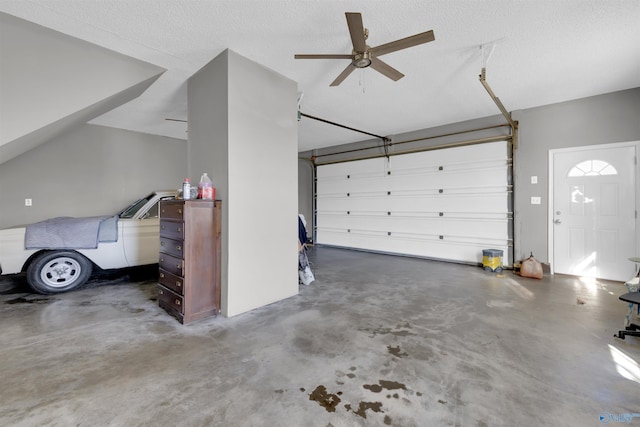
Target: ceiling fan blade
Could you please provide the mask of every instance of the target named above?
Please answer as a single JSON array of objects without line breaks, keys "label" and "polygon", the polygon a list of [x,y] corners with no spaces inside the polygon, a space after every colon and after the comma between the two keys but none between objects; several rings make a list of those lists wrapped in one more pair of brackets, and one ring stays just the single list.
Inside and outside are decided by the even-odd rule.
[{"label": "ceiling fan blade", "polygon": [[432,30],[411,36],[378,46],[370,49],[371,53],[377,56],[379,56],[403,49],[426,43],[436,39]]},{"label": "ceiling fan blade", "polygon": [[370,67],[384,75],[389,78],[395,81],[400,79],[405,76],[400,72],[386,63],[382,61],[377,58],[372,58]]},{"label": "ceiling fan blade", "polygon": [[352,59],[352,55],[350,54],[295,54],[294,57],[296,59]]},{"label": "ceiling fan blade", "polygon": [[345,13],[350,34],[354,51],[359,52],[363,52],[367,49],[366,44],[362,19],[362,17],[360,13],[347,12]]},{"label": "ceiling fan blade", "polygon": [[342,72],[330,85],[331,86],[337,86],[345,80],[356,68],[354,65],[350,63]]}]

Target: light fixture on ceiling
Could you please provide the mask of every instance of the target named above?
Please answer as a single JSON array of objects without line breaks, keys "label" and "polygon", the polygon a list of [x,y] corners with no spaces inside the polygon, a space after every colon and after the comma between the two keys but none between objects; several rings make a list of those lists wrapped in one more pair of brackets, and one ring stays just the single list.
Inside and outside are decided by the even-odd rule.
[{"label": "light fixture on ceiling", "polygon": [[356,68],[365,68],[371,65],[372,62],[370,56],[370,52],[368,51],[364,51],[366,52],[359,53],[355,53],[354,56],[352,63]]}]

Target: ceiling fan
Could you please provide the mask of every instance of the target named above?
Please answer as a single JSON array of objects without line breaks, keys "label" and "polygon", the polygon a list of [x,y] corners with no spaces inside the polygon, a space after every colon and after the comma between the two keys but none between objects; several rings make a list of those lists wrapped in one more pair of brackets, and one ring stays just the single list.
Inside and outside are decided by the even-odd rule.
[{"label": "ceiling fan", "polygon": [[298,54],[294,55],[294,59],[350,59],[351,62],[342,72],[329,86],[337,86],[343,81],[357,68],[363,68],[370,67],[391,79],[397,81],[405,75],[378,58],[379,56],[400,50],[433,41],[435,37],[432,30],[380,45],[373,48],[365,44],[368,37],[368,29],[364,28],[361,13],[347,12],[345,14],[353,46],[353,50],[351,54]]}]

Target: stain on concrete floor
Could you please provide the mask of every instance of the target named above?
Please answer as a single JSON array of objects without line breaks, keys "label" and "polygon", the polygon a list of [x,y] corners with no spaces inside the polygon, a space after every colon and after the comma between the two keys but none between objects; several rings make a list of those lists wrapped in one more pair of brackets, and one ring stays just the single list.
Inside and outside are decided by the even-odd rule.
[{"label": "stain on concrete floor", "polygon": [[44,304],[49,303],[55,301],[55,299],[48,298],[18,297],[13,299],[5,301],[5,304]]},{"label": "stain on concrete floor", "polygon": [[371,333],[370,337],[373,338],[379,335],[385,335],[389,334],[394,336],[401,337],[416,335],[416,334],[406,329],[411,329],[411,325],[407,322],[399,324],[394,328],[388,327],[380,325],[376,328],[363,328],[358,330],[365,331]]},{"label": "stain on concrete floor", "polygon": [[324,385],[320,385],[309,395],[309,400],[316,401],[319,405],[323,407],[329,412],[335,412],[337,406],[342,400],[338,397],[339,391],[337,394],[329,393]]},{"label": "stain on concrete floor", "polygon": [[408,354],[407,352],[402,352],[400,348],[400,346],[393,347],[391,346],[387,346],[388,352],[393,355],[399,358],[401,358],[409,355]]},{"label": "stain on concrete floor", "polygon": [[[334,393],[329,392],[324,385],[318,385],[309,396],[309,400],[314,401],[331,413],[336,412],[340,404],[345,398],[342,391],[338,391]],[[414,395],[420,398],[424,393],[410,391],[405,383],[397,381],[381,379],[377,383],[371,384],[363,384],[362,388],[374,393],[380,393],[384,390],[393,391],[405,391],[405,396],[401,398],[405,404],[409,404],[413,402],[406,396]],[[384,413],[389,410],[384,408],[383,402],[367,400],[360,400],[356,398],[354,403],[348,401],[344,403],[344,409],[362,418],[366,419],[368,413]],[[340,378],[347,377],[352,379],[357,376],[352,373],[358,369],[353,366],[348,369],[352,372],[347,374],[340,370],[336,370],[336,376]],[[389,414],[385,414],[383,421],[385,425],[392,425],[393,419]],[[396,392],[385,395],[387,399],[401,399],[400,393]],[[337,381],[337,385],[344,385],[343,381]],[[300,387],[301,393],[306,391],[305,387]]]},{"label": "stain on concrete floor", "polygon": [[[358,409],[353,411],[353,413],[363,418],[367,419],[366,412],[369,409],[376,413],[385,412],[382,409],[382,402],[368,402],[360,401],[358,407]],[[352,410],[351,405],[349,404],[345,406],[348,411]]]}]

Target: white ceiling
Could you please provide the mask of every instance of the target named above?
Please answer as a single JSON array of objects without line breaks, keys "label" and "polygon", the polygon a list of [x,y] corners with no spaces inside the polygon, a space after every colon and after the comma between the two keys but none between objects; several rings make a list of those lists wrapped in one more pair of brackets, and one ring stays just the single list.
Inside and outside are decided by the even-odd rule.
[{"label": "white ceiling", "polygon": [[[185,139],[187,124],[167,119],[187,120],[186,80],[227,47],[299,83],[302,112],[379,135],[391,135],[500,113],[478,80],[482,65],[486,65],[488,82],[509,111],[549,104],[640,86],[640,0],[392,0],[383,1],[261,0],[0,0],[1,11],[162,67],[169,70],[140,97],[92,121],[96,124]],[[436,35],[433,42],[385,55],[383,60],[406,75],[396,83],[371,69],[356,70],[339,87],[328,87],[349,62],[345,60],[294,60],[294,53],[351,53],[351,44],[344,12],[362,12],[365,27],[369,29],[368,45],[375,46],[432,29]],[[365,135],[304,118],[299,123],[299,150],[303,150],[368,139]]]}]

